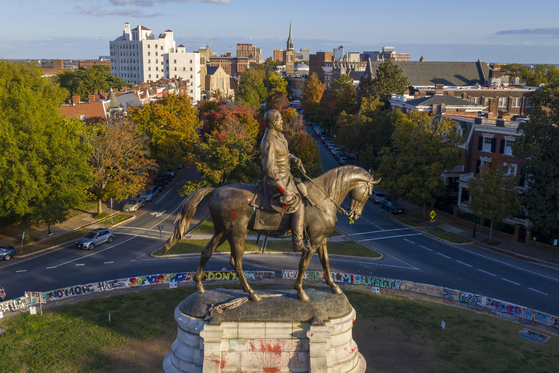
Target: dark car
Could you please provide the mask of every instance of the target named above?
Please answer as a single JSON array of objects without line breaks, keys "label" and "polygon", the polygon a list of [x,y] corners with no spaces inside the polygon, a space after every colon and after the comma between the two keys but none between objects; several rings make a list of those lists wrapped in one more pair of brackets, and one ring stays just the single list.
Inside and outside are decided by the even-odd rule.
[{"label": "dark car", "polygon": [[383,200],[381,201],[380,202],[380,207],[385,209],[390,212],[388,213],[395,214],[405,214],[405,210],[399,202],[392,202],[387,200]]},{"label": "dark car", "polygon": [[4,300],[6,296],[6,294],[3,287],[1,285],[0,288],[0,301]]},{"label": "dark car", "polygon": [[16,252],[13,246],[0,246],[0,259],[9,260],[14,256],[16,255]]},{"label": "dark car", "polygon": [[96,229],[98,230],[93,230],[88,233],[82,238],[76,242],[77,248],[92,250],[96,246],[106,242],[111,243],[114,239],[114,234],[111,230],[107,229]]}]

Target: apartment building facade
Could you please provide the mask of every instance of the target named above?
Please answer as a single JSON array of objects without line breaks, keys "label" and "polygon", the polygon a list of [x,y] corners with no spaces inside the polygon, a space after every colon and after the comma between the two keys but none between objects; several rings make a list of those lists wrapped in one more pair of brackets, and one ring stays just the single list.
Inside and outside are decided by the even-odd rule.
[{"label": "apartment building facade", "polygon": [[111,72],[131,84],[135,84],[163,79],[177,78],[190,81],[193,101],[197,102],[200,98],[200,58],[192,53],[186,53],[184,46],[176,47],[173,31],[168,30],[157,36],[149,29],[140,25],[134,29],[130,29],[130,24],[125,22],[122,36],[109,43],[111,63]]}]

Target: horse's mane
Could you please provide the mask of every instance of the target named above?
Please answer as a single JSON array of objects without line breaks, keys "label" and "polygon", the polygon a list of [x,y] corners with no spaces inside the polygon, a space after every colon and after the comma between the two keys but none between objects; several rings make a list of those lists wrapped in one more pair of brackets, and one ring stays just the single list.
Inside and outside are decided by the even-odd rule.
[{"label": "horse's mane", "polygon": [[340,185],[341,183],[356,179],[362,180],[364,181],[372,179],[372,176],[366,171],[360,167],[351,165],[347,165],[333,169],[314,179],[313,182],[321,188],[325,192],[334,198],[334,192],[339,192],[344,191],[347,186],[345,185]]}]

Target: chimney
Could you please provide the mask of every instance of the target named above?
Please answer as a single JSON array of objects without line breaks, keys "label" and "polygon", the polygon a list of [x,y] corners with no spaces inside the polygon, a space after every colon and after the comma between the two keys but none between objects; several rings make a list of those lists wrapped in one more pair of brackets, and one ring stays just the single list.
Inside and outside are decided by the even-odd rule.
[{"label": "chimney", "polygon": [[418,99],[419,97],[419,92],[416,91],[414,94],[414,99]]},{"label": "chimney", "polygon": [[93,103],[95,101],[95,97],[97,96],[93,95],[89,95],[88,98],[89,103]]},{"label": "chimney", "polygon": [[454,91],[448,91],[447,95],[452,96],[454,96]]},{"label": "chimney", "polygon": [[462,99],[468,99],[468,95],[467,92],[462,92]]},{"label": "chimney", "polygon": [[503,127],[505,126],[505,122],[504,115],[508,114],[507,113],[506,110],[499,109],[498,116],[496,120],[496,126],[499,127]]},{"label": "chimney", "polygon": [[76,95],[77,96],[72,96],[72,104],[74,104],[74,105],[80,102],[80,96]]}]

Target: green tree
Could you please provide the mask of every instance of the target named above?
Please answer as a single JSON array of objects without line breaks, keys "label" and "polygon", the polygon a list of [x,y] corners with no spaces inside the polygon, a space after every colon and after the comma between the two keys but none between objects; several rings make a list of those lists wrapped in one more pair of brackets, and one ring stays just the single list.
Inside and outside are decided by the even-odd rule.
[{"label": "green tree", "polygon": [[509,168],[505,163],[503,157],[493,157],[491,161],[480,167],[480,172],[468,181],[468,192],[471,197],[471,201],[468,206],[469,210],[479,216],[489,218],[491,223],[489,241],[491,241],[494,222],[500,222],[504,219],[509,218],[516,215],[520,212],[521,204],[519,193],[515,189],[519,180],[509,173]]},{"label": "green tree", "polygon": [[402,69],[390,60],[387,60],[382,63],[379,66],[376,73],[376,79],[368,78],[360,81],[359,100],[365,97],[380,96],[381,100],[386,104],[390,98],[391,94],[403,95],[409,85],[407,78],[403,74]]},{"label": "green tree", "polygon": [[194,153],[200,141],[196,131],[201,125],[196,107],[192,107],[192,99],[187,95],[170,95],[157,102],[138,108],[129,109],[129,116],[136,126],[140,134],[145,134],[148,138],[151,155],[163,170],[174,168],[180,159],[188,163],[192,161],[190,154]]},{"label": "green tree", "polygon": [[325,85],[321,82],[316,73],[313,73],[306,83],[303,92],[302,105],[304,112],[304,116],[313,122],[318,122],[320,115],[320,103],[325,89]]},{"label": "green tree", "polygon": [[83,125],[78,121],[65,120],[58,112],[58,108],[63,102],[66,92],[50,80],[42,78],[42,70],[35,65],[0,61],[0,109],[2,113],[0,117],[0,216],[5,222],[18,223],[25,232],[32,224],[43,222],[50,224],[63,221],[68,210],[76,206],[82,198],[81,194],[90,180],[87,165],[89,150],[82,142],[83,134]]},{"label": "green tree", "polygon": [[56,78],[55,81],[59,83],[61,87],[66,88],[69,92],[71,96],[78,95],[80,96],[81,100],[87,100],[89,95],[95,94],[95,92],[107,92],[112,88],[121,88],[127,86],[128,83],[121,78],[111,74],[109,66],[96,65],[87,69],[83,68],[78,70],[71,70],[59,73]]},{"label": "green tree", "polygon": [[338,117],[335,134],[337,143],[354,154],[359,157],[360,165],[366,169],[378,169],[380,162],[380,153],[383,148],[391,146],[391,138],[394,128],[394,116],[389,110],[382,110],[383,105],[378,97],[372,97],[370,98],[364,97],[359,110],[356,114],[347,114],[343,113]]},{"label": "green tree", "polygon": [[123,120],[96,126],[88,127],[87,139],[93,150],[89,163],[93,171],[95,179],[89,190],[89,194],[98,201],[98,213],[102,213],[102,201],[112,198],[119,200],[139,194],[144,190],[149,179],[149,172],[157,168],[156,162],[149,158],[148,139],[147,135],[140,135],[133,121],[129,120]]},{"label": "green tree", "polygon": [[559,157],[559,82],[538,89],[530,99],[534,106],[529,120],[519,125],[518,131],[524,135],[516,140],[513,147],[513,154],[517,157],[526,159],[523,173],[526,178],[527,189],[524,195],[525,203],[528,209],[528,216],[533,224],[534,230],[543,234],[551,243],[553,239],[559,238],[559,181],[559,170],[557,164]]},{"label": "green tree", "polygon": [[449,118],[434,116],[426,112],[411,112],[405,115],[396,109],[395,114],[394,132],[391,137],[393,148],[384,148],[381,152],[382,160],[379,168],[387,189],[397,197],[403,197],[415,203],[423,205],[425,210],[426,204],[444,192],[444,184],[441,174],[444,170],[448,170],[459,164],[457,147],[464,141],[456,129],[457,123]]},{"label": "green tree", "polygon": [[351,79],[348,75],[342,75],[335,80],[330,88],[326,90],[321,99],[321,109],[322,123],[326,126],[330,128],[334,126],[339,115],[343,113],[352,114],[356,111],[357,97],[356,90]]}]

